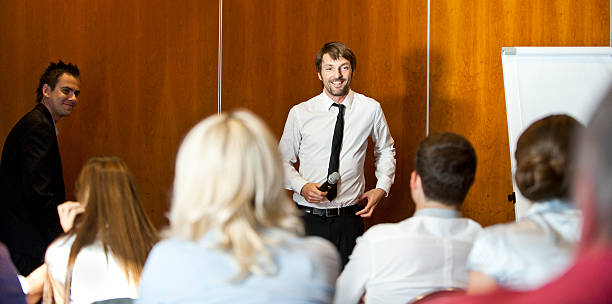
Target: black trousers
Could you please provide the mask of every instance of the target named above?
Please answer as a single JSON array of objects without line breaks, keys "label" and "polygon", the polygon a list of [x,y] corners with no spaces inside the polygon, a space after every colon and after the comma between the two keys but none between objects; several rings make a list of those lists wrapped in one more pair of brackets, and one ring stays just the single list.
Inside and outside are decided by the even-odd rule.
[{"label": "black trousers", "polygon": [[333,243],[337,248],[341,258],[342,268],[348,263],[349,257],[356,243],[356,239],[364,233],[364,224],[361,217],[357,215],[343,215],[331,217],[326,217],[305,213],[303,217],[306,235],[323,237]]}]

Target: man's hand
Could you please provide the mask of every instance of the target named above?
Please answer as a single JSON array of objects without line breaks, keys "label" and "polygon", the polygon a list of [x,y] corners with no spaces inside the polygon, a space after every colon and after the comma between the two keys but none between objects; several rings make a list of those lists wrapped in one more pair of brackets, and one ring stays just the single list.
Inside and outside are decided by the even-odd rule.
[{"label": "man's hand", "polygon": [[381,199],[385,194],[384,190],[377,188],[367,191],[360,197],[360,201],[364,200],[368,201],[367,202],[366,206],[360,211],[355,214],[359,215],[364,218],[370,218],[375,208]]},{"label": "man's hand", "polygon": [[79,202],[68,201],[64,203],[57,206],[57,208],[61,226],[62,226],[64,232],[68,232],[72,227],[75,219],[77,215],[82,213],[85,211],[85,207]]},{"label": "man's hand", "polygon": [[306,183],[302,188],[300,194],[310,203],[320,203],[321,201],[325,199],[325,194],[326,196],[327,192],[323,192],[317,189],[323,184],[315,183]]}]

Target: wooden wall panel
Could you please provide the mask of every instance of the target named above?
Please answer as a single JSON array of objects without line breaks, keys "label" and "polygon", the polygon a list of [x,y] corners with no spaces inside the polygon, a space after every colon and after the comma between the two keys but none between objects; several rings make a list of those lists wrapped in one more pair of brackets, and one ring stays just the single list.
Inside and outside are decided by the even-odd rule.
[{"label": "wooden wall panel", "polygon": [[475,183],[463,207],[463,213],[485,225],[509,221],[514,218],[512,203],[507,203],[507,194],[512,192],[510,165],[501,59],[501,47],[510,46],[609,46],[610,1],[605,0],[571,1],[565,0],[505,1],[469,0],[432,0],[431,5],[431,55],[430,128],[431,132],[449,130],[463,134],[474,143],[479,159],[479,165]]},{"label": "wooden wall panel", "polygon": [[4,1],[0,3],[0,90],[6,93],[0,98],[3,110],[0,115],[0,139],[2,143],[15,122],[35,105],[35,89],[40,75],[49,62],[61,59],[77,63],[81,70],[81,94],[78,106],[70,117],[62,119],[58,124],[60,145],[68,198],[72,196],[74,181],[85,161],[93,155],[116,155],[125,160],[133,172],[145,206],[157,226],[164,225],[176,151],[183,136],[196,122],[208,115],[216,113],[218,8],[217,1],[123,1],[117,0],[77,1]]},{"label": "wooden wall panel", "polygon": [[[225,0],[223,4],[223,111],[240,107],[247,108],[262,116],[277,136],[281,135],[288,112],[292,106],[320,93],[322,89],[314,64],[315,53],[328,41],[343,41],[353,50],[357,58],[357,65],[352,84],[354,90],[374,98],[381,103],[396,143],[397,161],[396,181],[391,190],[391,195],[379,205],[372,220],[368,224],[399,221],[411,215],[414,207],[410,197],[409,177],[413,167],[415,148],[425,134],[426,110],[426,71],[427,1],[390,1],[383,5],[374,0],[368,1],[293,1],[277,0],[255,1]],[[371,145],[368,153],[366,173],[367,188],[375,186]]]},{"label": "wooden wall panel", "polygon": [[[216,96],[218,1],[102,1],[0,0],[0,106],[0,138],[3,142],[14,123],[34,105],[37,80],[46,65],[52,60],[63,59],[77,63],[82,71],[82,96],[74,114],[58,123],[68,196],[72,197],[73,183],[83,163],[92,155],[115,154],[123,158],[133,171],[147,209],[158,226],[164,224],[176,150],[182,137],[198,120],[217,111]],[[319,93],[322,89],[314,67],[314,55],[325,41],[343,40],[356,52],[358,64],[352,88],[381,102],[396,143],[398,167],[396,181],[389,198],[384,201],[369,224],[398,221],[413,213],[408,183],[416,147],[425,134],[426,109],[427,1],[387,1],[383,4],[377,0],[299,1],[267,0],[253,1],[225,0],[223,16],[223,110],[246,107],[264,118],[276,134],[280,135],[290,107]],[[511,186],[500,52],[501,46],[608,46],[609,32],[609,1],[596,0],[578,1],[560,0],[544,1],[433,0],[431,4],[431,131],[449,130],[464,134],[475,144],[480,160],[476,182],[463,208],[464,213],[486,225],[513,219],[512,206],[505,202]],[[369,188],[374,184],[372,158],[369,152],[366,171]]]}]

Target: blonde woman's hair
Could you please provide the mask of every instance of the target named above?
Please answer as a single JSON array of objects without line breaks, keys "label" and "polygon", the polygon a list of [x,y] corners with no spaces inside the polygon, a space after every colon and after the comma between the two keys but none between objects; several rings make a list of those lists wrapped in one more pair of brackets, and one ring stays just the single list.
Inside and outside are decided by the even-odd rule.
[{"label": "blonde woman's hair", "polygon": [[272,258],[265,247],[273,242],[262,234],[262,229],[276,227],[296,233],[301,233],[303,228],[294,205],[283,188],[284,178],[283,169],[277,147],[277,141],[262,121],[253,114],[244,110],[212,116],[198,123],[187,135],[183,141],[177,156],[171,208],[169,215],[170,225],[168,236],[195,241],[208,232],[214,230],[218,233],[220,249],[229,251],[239,266],[240,272],[236,278],[241,279],[251,274],[270,275],[273,271]]},{"label": "blonde woman's hair", "polygon": [[125,163],[119,158],[112,156],[92,157],[82,169],[76,183],[76,197],[85,207],[85,211],[77,220],[68,235],[76,235],[70,251],[66,283],[66,303],[69,303],[72,270],[77,256],[81,249],[98,241],[102,243],[106,256],[111,252],[123,269],[128,280],[138,285],[139,280],[147,255],[159,238],[156,230],[142,208],[133,179]]}]

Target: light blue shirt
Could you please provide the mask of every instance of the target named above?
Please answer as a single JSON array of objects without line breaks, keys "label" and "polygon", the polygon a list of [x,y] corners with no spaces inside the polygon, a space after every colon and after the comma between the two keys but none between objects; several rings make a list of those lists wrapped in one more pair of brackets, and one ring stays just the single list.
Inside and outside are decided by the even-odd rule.
[{"label": "light blue shirt", "polygon": [[580,237],[580,229],[582,222],[581,212],[571,204],[558,199],[534,204],[528,211],[524,219],[513,223],[495,225],[487,228],[478,236],[468,259],[468,269],[486,274],[492,278],[502,287],[523,290],[534,289],[539,287],[562,274],[570,264],[573,259],[573,250]]},{"label": "light blue shirt", "polygon": [[413,216],[427,216],[450,219],[451,218],[458,218],[462,215],[461,214],[458,210],[451,209],[435,208],[425,208],[415,211],[415,212]]},{"label": "light blue shirt", "polygon": [[210,231],[197,242],[173,239],[165,240],[157,244],[150,253],[141,277],[139,303],[331,303],[334,292],[335,281],[339,272],[339,256],[332,244],[322,238],[314,237],[299,237],[278,229],[270,229],[264,235],[284,240],[278,245],[269,247],[276,267],[275,273],[269,276],[251,275],[241,282],[236,283],[231,281],[239,274],[237,264],[228,252],[223,251],[216,246],[216,235]]}]

